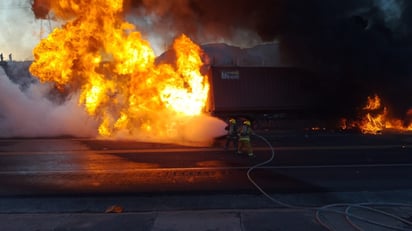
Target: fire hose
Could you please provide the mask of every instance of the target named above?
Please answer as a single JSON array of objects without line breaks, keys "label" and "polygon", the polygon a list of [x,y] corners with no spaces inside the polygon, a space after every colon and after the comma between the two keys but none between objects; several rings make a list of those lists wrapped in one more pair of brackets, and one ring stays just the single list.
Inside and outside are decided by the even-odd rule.
[{"label": "fire hose", "polygon": [[[354,219],[385,228],[395,230],[402,230],[400,231],[412,230],[412,222],[394,214],[378,209],[372,207],[386,206],[384,207],[397,207],[412,208],[412,204],[400,203],[382,203],[378,202],[358,203],[338,203],[315,207],[299,206],[283,202],[271,196],[251,178],[251,172],[268,164],[275,159],[275,152],[273,147],[269,141],[264,137],[254,133],[253,135],[264,141],[269,147],[271,151],[271,155],[269,159],[250,167],[249,168],[246,174],[249,181],[267,198],[274,203],[286,208],[301,209],[315,211],[315,217],[317,222],[322,226],[328,230],[336,230],[326,222],[322,220],[321,215],[322,212],[329,212],[343,215],[348,223],[357,230],[361,230],[363,229],[352,220]],[[356,215],[351,212],[352,208],[362,209],[366,210],[370,213],[374,213],[385,216],[408,226],[408,227],[395,226],[376,221],[372,219]],[[342,212],[342,207],[345,208]]]}]

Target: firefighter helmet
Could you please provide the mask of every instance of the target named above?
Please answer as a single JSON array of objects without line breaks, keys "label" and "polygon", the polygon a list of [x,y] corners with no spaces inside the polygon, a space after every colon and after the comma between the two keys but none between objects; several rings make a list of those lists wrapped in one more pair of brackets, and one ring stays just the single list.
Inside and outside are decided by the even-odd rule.
[{"label": "firefighter helmet", "polygon": [[229,121],[231,124],[235,124],[236,122],[237,121],[233,118],[230,118]]},{"label": "firefighter helmet", "polygon": [[248,120],[246,120],[242,123],[248,126],[252,125],[250,124],[252,123]]}]

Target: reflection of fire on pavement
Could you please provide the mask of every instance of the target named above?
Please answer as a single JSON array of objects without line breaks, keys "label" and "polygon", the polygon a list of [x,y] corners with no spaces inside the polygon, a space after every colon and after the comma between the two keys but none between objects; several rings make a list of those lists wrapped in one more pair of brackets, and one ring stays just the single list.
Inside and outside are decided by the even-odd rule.
[{"label": "reflection of fire on pavement", "polygon": [[[134,26],[124,20],[122,0],[82,0],[74,2],[69,0],[50,1],[50,8],[56,18],[68,21],[63,27],[55,29],[50,35],[39,43],[34,50],[35,61],[30,67],[30,72],[44,82],[51,82],[62,92],[78,96],[78,104],[83,107],[88,114],[99,123],[98,132],[102,137],[129,137],[168,142],[192,139],[184,134],[195,133],[197,124],[193,124],[189,131],[185,127],[188,121],[193,121],[194,117],[204,118],[203,112],[208,99],[209,83],[206,74],[202,73],[201,69],[204,65],[203,61],[206,57],[200,47],[184,35],[178,36],[171,47],[174,52],[172,60],[156,62],[154,53],[149,43]],[[224,125],[218,121],[214,121],[206,120],[219,127]]]},{"label": "reflection of fire on pavement", "polygon": [[[341,128],[344,130],[356,128],[360,129],[361,132],[365,134],[377,134],[381,133],[385,129],[391,129],[399,131],[412,131],[412,121],[408,119],[405,121],[398,119],[389,117],[389,111],[386,107],[382,105],[381,100],[377,94],[372,97],[368,97],[366,105],[362,109],[361,115],[361,119],[357,121],[350,121],[345,118],[341,120]],[[409,109],[407,113],[407,118],[408,118],[412,118],[412,109]]]}]

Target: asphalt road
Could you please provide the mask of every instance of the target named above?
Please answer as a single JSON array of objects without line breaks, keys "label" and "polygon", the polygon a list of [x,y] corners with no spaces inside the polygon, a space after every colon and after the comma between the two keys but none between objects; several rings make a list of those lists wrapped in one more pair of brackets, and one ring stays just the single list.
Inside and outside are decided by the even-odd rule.
[{"label": "asphalt road", "polygon": [[412,134],[393,134],[374,136],[354,134],[337,134],[307,133],[282,135],[276,134],[261,134],[271,144],[272,148],[257,136],[253,140],[255,159],[251,159],[244,155],[239,156],[230,151],[222,150],[224,139],[218,139],[212,147],[190,147],[171,144],[159,144],[130,141],[117,141],[69,138],[19,139],[0,139],[0,196],[42,195],[106,195],[195,193],[259,193],[245,174],[251,167],[268,160],[274,155],[274,159],[270,163],[252,170],[249,177],[268,192],[315,192],[412,189],[412,143]]}]

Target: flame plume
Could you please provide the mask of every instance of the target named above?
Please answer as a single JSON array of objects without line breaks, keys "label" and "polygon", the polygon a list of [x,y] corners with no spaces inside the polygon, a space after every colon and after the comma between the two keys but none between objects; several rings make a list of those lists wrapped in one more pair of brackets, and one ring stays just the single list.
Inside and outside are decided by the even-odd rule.
[{"label": "flame plume", "polygon": [[79,105],[83,106],[89,115],[96,119],[100,123],[98,130],[100,135],[108,137],[124,134],[141,137],[156,137],[157,141],[178,139],[182,135],[179,131],[180,127],[191,117],[201,115],[207,102],[209,87],[207,76],[201,74],[202,60],[203,53],[199,46],[194,43],[186,36],[182,35],[175,40],[172,47],[176,57],[176,62],[156,64],[154,52],[148,43],[132,24],[124,21],[123,16],[123,0],[60,0],[50,2],[51,10],[57,18],[68,20],[66,24],[60,28],[55,29],[49,36],[41,41],[34,49],[35,60],[30,67],[30,72],[39,78],[41,82],[52,82],[60,91],[79,92]]}]

